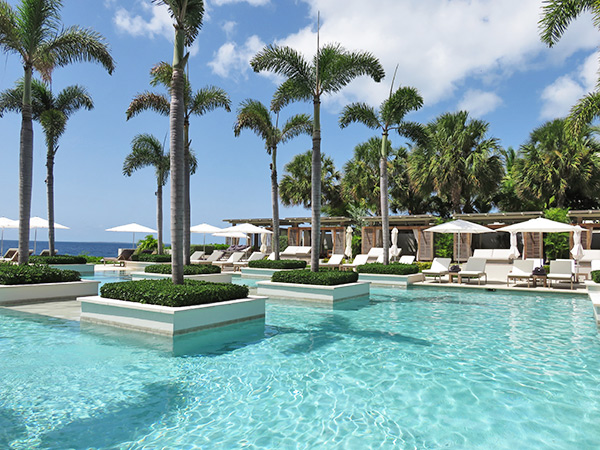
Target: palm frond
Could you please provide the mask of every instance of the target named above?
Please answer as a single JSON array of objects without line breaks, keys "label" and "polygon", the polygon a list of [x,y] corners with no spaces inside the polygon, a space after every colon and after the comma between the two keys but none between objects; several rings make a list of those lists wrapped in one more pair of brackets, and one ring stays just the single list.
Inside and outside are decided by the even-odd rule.
[{"label": "palm frond", "polygon": [[89,110],[94,108],[93,100],[86,88],[78,85],[72,85],[62,90],[57,96],[55,101],[56,107],[59,110],[68,117],[74,112],[82,108]]},{"label": "palm frond", "polygon": [[127,120],[135,116],[144,111],[150,110],[158,113],[164,116],[168,116],[170,111],[170,103],[166,96],[146,91],[134,97],[126,112],[126,116]]},{"label": "palm frond", "polygon": [[204,13],[204,4],[203,0],[153,0],[153,3],[161,5],[166,5],[169,9],[170,14],[175,22],[176,26],[184,30],[186,35],[186,45],[191,45],[197,37],[202,25]]},{"label": "palm frond", "polygon": [[313,71],[311,66],[298,51],[286,46],[268,45],[260,51],[251,59],[250,64],[255,72],[268,71],[281,75],[287,79],[294,80],[298,84],[298,88],[302,87],[306,91],[313,92],[315,83]]},{"label": "palm frond", "polygon": [[60,137],[64,132],[66,128],[67,118],[64,112],[54,109],[43,111],[40,117],[40,123],[44,132],[48,152],[52,155],[53,157],[58,149],[57,143]]},{"label": "palm frond", "polygon": [[271,115],[267,107],[259,101],[251,99],[246,99],[240,103],[237,113],[237,119],[234,125],[234,134],[237,138],[243,129],[247,129],[252,131],[264,141],[267,149],[272,142],[275,132],[275,128],[272,121]]},{"label": "palm frond", "polygon": [[313,121],[311,116],[307,114],[298,114],[289,118],[285,123],[281,129],[281,142],[284,143],[297,136],[302,135],[312,135]]},{"label": "palm frond", "polygon": [[19,53],[22,57],[24,54],[24,50],[23,43],[20,38],[18,17],[16,13],[8,3],[4,0],[0,0],[0,48],[8,53]]},{"label": "palm frond", "polygon": [[571,22],[584,11],[589,10],[595,10],[595,18],[597,23],[599,10],[595,0],[544,0],[542,10],[542,17],[538,23],[542,41],[551,47],[558,42]]},{"label": "palm frond", "polygon": [[11,89],[0,92],[0,117],[1,119],[6,112],[14,112],[19,113],[22,111],[23,99],[23,91],[22,87],[16,87]]},{"label": "palm frond", "polygon": [[17,22],[22,45],[29,58],[34,58],[34,55],[43,44],[53,39],[60,29],[60,10],[62,6],[62,1],[58,0],[24,0],[17,8],[19,12]]},{"label": "palm frond", "polygon": [[396,129],[399,135],[407,138],[420,145],[427,145],[429,135],[426,127],[419,123],[413,122],[406,122],[406,121],[399,124]]},{"label": "palm frond", "polygon": [[571,136],[576,136],[580,134],[588,124],[600,116],[600,91],[595,91],[588,94],[578,101],[572,108],[566,122],[567,130]]},{"label": "palm frond", "polygon": [[231,101],[226,91],[216,86],[206,86],[195,93],[188,107],[189,113],[201,116],[208,112],[212,111],[218,108],[222,108],[229,112],[231,111]]},{"label": "palm frond", "polygon": [[164,186],[170,167],[170,162],[169,155],[165,153],[162,143],[154,136],[150,134],[138,134],[133,139],[131,143],[132,149],[131,153],[126,156],[123,166],[123,175],[127,176],[131,176],[133,172],[145,167],[154,167],[156,172],[157,179],[157,183]]},{"label": "palm frond", "polygon": [[151,77],[150,84],[151,86],[155,87],[160,84],[169,89],[173,73],[173,69],[172,65],[163,61],[153,66],[150,72]]},{"label": "palm frond", "polygon": [[328,44],[319,50],[319,67],[321,88],[321,92],[328,93],[334,93],[339,91],[357,77],[365,75],[371,77],[374,81],[379,82],[384,78],[385,74],[383,67],[377,58],[368,52],[349,52],[345,50],[338,44]]},{"label": "palm frond", "polygon": [[271,108],[274,112],[278,112],[291,103],[297,101],[309,101],[313,100],[313,94],[312,90],[308,90],[305,86],[296,82],[296,80],[288,79],[281,84],[275,91],[271,104]]},{"label": "palm frond", "polygon": [[339,124],[341,128],[345,128],[351,123],[361,123],[369,128],[374,129],[382,128],[382,125],[374,108],[364,103],[360,103],[356,102],[345,106],[343,109],[339,119]]},{"label": "palm frond", "polygon": [[385,123],[389,125],[395,124],[399,124],[403,121],[405,116],[410,112],[416,111],[423,106],[423,99],[416,88],[412,87],[400,87],[385,101],[382,103],[381,110],[381,115]]}]

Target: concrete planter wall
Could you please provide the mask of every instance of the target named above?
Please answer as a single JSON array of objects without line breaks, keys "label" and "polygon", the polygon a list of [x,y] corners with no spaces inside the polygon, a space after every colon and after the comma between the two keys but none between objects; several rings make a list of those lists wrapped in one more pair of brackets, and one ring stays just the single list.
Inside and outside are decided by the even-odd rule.
[{"label": "concrete planter wall", "polygon": [[94,275],[95,264],[51,264],[50,267],[63,270],[74,270],[78,272],[83,276]]},{"label": "concrete planter wall", "polygon": [[261,281],[257,283],[257,294],[275,298],[286,298],[306,301],[325,302],[336,302],[344,300],[359,298],[368,296],[370,291],[369,287],[369,283],[361,282],[344,284],[335,286],[327,286],[287,283],[283,283],[267,281]]},{"label": "concrete planter wall", "polygon": [[[188,275],[183,278],[187,279],[203,281],[221,283],[232,283],[232,273],[219,273],[217,274],[210,274]],[[160,274],[140,272],[135,272],[131,274],[132,280],[153,279],[158,279],[171,278],[171,275],[167,274]]]},{"label": "concrete planter wall", "polygon": [[247,268],[249,267],[241,269],[242,278],[261,278],[270,280],[273,274],[280,271],[285,270],[294,270],[292,269],[275,269],[253,268]]},{"label": "concrete planter wall", "polygon": [[404,287],[424,280],[424,277],[422,273],[419,273],[407,275],[395,275],[381,274],[359,273],[359,281],[364,282],[368,282],[374,285],[388,285]]},{"label": "concrete planter wall", "polygon": [[183,307],[171,307],[143,304],[99,297],[100,296],[78,298],[81,304],[81,322],[87,322],[107,325],[151,333],[172,336],[253,320],[264,319],[265,315],[265,298],[253,296],[247,298],[211,304]]},{"label": "concrete planter wall", "polygon": [[56,299],[71,299],[86,296],[94,296],[98,294],[98,289],[99,281],[87,280],[72,282],[34,284],[24,285],[0,285],[0,305],[12,305],[20,303],[37,302]]},{"label": "concrete planter wall", "polygon": [[139,271],[143,272],[145,268],[146,267],[151,265],[162,264],[171,264],[169,263],[160,263],[152,262],[132,261],[125,261],[125,268],[128,270],[135,271]]},{"label": "concrete planter wall", "polygon": [[600,284],[598,284],[593,281],[586,281],[585,283],[587,287],[588,295],[592,301],[594,317],[598,326],[600,326]]}]

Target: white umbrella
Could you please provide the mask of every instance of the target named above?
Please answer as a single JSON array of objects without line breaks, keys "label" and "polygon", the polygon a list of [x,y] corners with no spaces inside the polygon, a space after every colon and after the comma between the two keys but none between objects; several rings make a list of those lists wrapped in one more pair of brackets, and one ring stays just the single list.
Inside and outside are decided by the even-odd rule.
[{"label": "white umbrella", "polygon": [[393,257],[397,257],[400,253],[400,250],[397,245],[398,237],[398,229],[394,226],[391,233],[391,237],[392,245],[390,249],[390,252]]},{"label": "white umbrella", "polygon": [[458,253],[457,258],[460,263],[460,237],[461,233],[476,233],[476,234],[493,232],[496,231],[478,224],[459,219],[428,228],[425,231],[441,233],[447,233],[458,234]]},{"label": "white umbrella", "polygon": [[244,223],[225,228],[221,231],[227,232],[228,231],[239,232],[247,234],[260,234],[264,233],[268,234],[272,234],[272,231],[268,230],[265,228],[256,226],[249,223]]},{"label": "white umbrella", "polygon": [[349,225],[346,229],[345,244],[345,249],[344,253],[346,257],[351,258],[352,258],[352,238],[353,230]]},{"label": "white umbrella", "polygon": [[581,233],[584,229],[579,226],[574,227],[573,242],[573,248],[571,249],[571,253],[573,257],[577,261],[583,257],[583,248],[581,242]]},{"label": "white umbrella", "polygon": [[197,225],[190,228],[190,232],[196,233],[200,233],[204,235],[203,246],[204,244],[204,251],[205,249],[205,244],[206,234],[211,233],[219,232],[223,229],[207,224],[208,223],[204,223]]},{"label": "white umbrella", "polygon": [[517,259],[520,255],[520,253],[518,249],[517,240],[517,232],[513,231],[514,232],[510,232],[510,253],[509,257],[513,259]]},{"label": "white umbrella", "polygon": [[[34,229],[34,254],[36,253],[37,237],[37,229],[40,228],[49,229],[49,221],[38,216],[30,218],[30,229]],[[55,222],[53,227],[56,229],[70,229],[67,227],[62,225]]]},{"label": "white umbrella", "polygon": [[267,252],[267,243],[266,245],[267,237],[267,233],[261,233],[261,241],[260,252],[266,254]]},{"label": "white umbrella", "polygon": [[148,227],[143,226],[136,223],[132,223],[124,225],[115,227],[107,229],[104,231],[121,232],[133,232],[133,248],[136,248],[135,241],[135,232],[144,233],[157,233],[157,231]]},{"label": "white umbrella", "polygon": [[214,233],[212,233],[213,236],[224,237],[237,238],[241,238],[248,239],[248,235],[247,234],[236,231],[225,231],[224,230]]},{"label": "white umbrella", "polygon": [[536,218],[523,222],[514,224],[497,229],[496,231],[515,232],[573,232],[575,227],[566,223],[558,222],[543,218]]},{"label": "white umbrella", "polygon": [[4,254],[3,249],[3,237],[4,229],[7,228],[17,229],[19,226],[19,221],[9,219],[5,217],[0,217],[0,222],[1,236],[0,253],[0,257]]}]

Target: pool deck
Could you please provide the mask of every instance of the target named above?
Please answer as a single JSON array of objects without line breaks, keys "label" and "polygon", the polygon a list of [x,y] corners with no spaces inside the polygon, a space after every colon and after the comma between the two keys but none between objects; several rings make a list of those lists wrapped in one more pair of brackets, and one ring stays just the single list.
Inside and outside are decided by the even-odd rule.
[{"label": "pool deck", "polygon": [[472,289],[502,291],[508,291],[526,293],[555,294],[568,294],[587,295],[587,286],[583,283],[575,283],[572,290],[568,283],[561,283],[554,285],[557,287],[545,287],[541,286],[533,287],[527,287],[527,282],[521,282],[507,286],[505,282],[490,280],[486,283],[482,282],[479,286],[476,281],[461,284],[444,281],[441,283],[431,280],[414,283],[413,286],[421,286],[448,289]]}]

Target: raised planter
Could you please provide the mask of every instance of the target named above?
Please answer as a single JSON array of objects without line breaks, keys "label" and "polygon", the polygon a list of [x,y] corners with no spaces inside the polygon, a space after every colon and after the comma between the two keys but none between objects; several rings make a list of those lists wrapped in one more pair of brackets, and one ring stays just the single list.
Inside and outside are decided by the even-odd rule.
[{"label": "raised planter", "polygon": [[164,263],[151,262],[137,261],[125,261],[125,266],[126,270],[136,271],[140,271],[143,272],[145,268],[145,267],[158,264],[166,264]]},{"label": "raised planter", "polygon": [[137,303],[94,296],[78,298],[81,304],[81,322],[87,322],[107,325],[151,333],[172,336],[209,329],[246,321],[264,319],[265,315],[265,297],[250,296],[247,298],[217,303],[183,307],[170,307]]},{"label": "raised planter", "polygon": [[[214,274],[207,274],[187,275],[183,277],[187,279],[203,281],[221,283],[232,283],[232,273],[216,273]],[[171,274],[163,274],[140,272],[135,272],[131,274],[132,280],[153,279],[158,279],[171,278]]]},{"label": "raised planter", "polygon": [[89,264],[50,264],[49,266],[53,268],[64,270],[73,270],[79,272],[83,276],[94,275],[95,264]]},{"label": "raised planter", "polygon": [[98,293],[98,286],[101,281],[87,280],[79,281],[55,283],[29,284],[21,285],[0,285],[0,305],[6,306],[24,303],[30,303],[60,299],[72,299],[85,296],[96,296]]},{"label": "raised planter", "polygon": [[328,286],[288,283],[284,283],[268,281],[261,281],[257,283],[257,294],[275,298],[286,298],[307,301],[334,303],[340,301],[359,298],[368,296],[370,291],[370,287],[369,283],[363,282],[351,283],[332,286]]},{"label": "raised planter", "polygon": [[406,275],[373,274],[369,273],[359,273],[359,281],[364,282],[368,282],[374,285],[380,285],[406,287],[417,282],[424,281],[424,277],[422,273],[418,273]]},{"label": "raised planter", "polygon": [[276,269],[256,268],[252,268],[246,267],[241,269],[241,274],[242,278],[257,278],[270,279],[274,273],[286,270],[295,270],[293,269]]},{"label": "raised planter", "polygon": [[598,326],[600,326],[600,284],[598,284],[593,281],[589,280],[585,282],[587,289],[588,295],[592,303],[593,309],[594,317]]}]

